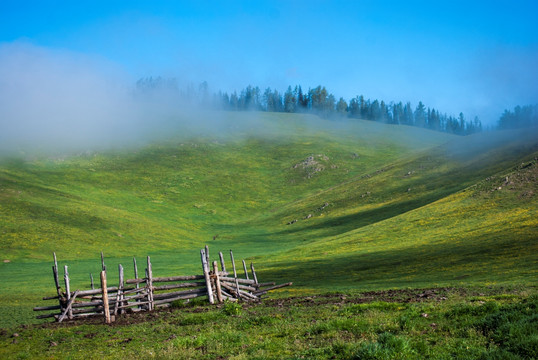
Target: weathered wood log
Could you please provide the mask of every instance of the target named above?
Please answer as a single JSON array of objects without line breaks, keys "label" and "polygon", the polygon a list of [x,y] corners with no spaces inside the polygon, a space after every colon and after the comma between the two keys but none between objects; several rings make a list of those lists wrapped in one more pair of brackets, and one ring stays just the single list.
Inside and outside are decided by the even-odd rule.
[{"label": "weathered wood log", "polygon": [[241,296],[249,298],[255,301],[259,301],[259,298],[251,293],[244,291],[240,290],[240,294]]},{"label": "weathered wood log", "polygon": [[[221,282],[221,287],[229,291],[229,294],[233,294],[231,295],[233,296],[237,298],[240,296],[237,292],[237,287],[236,289],[234,284],[233,286],[228,285],[228,283]],[[222,291],[224,291],[223,289]],[[235,296],[234,295],[235,293]]]},{"label": "weathered wood log", "polygon": [[101,311],[102,313],[103,307],[101,306],[97,306],[95,307],[83,308],[77,309],[73,309],[73,316],[74,316],[78,314],[90,313],[97,312]]},{"label": "weathered wood log", "polygon": [[106,324],[110,324],[111,322],[110,312],[108,300],[108,293],[107,286],[106,271],[102,270],[100,274],[101,282],[102,296],[103,302],[102,300],[104,311],[103,311],[105,322]]},{"label": "weathered wood log", "polygon": [[229,297],[234,298],[241,300],[247,300],[245,301],[254,300],[258,300],[260,299],[256,296],[248,292],[240,290],[238,295],[237,290],[237,289],[232,286],[230,286],[226,284],[222,284],[222,287],[229,291],[231,295],[229,295]]},{"label": "weathered wood log", "polygon": [[[258,291],[258,288],[253,287],[245,285],[239,285],[239,289],[241,290]],[[224,281],[222,281],[220,282],[228,285],[231,286],[235,286],[235,283]]]},{"label": "weathered wood log", "polygon": [[249,277],[246,264],[245,260],[242,260],[243,267],[245,275],[245,277],[248,281],[249,279]]},{"label": "weathered wood log", "polygon": [[43,297],[42,300],[56,300],[58,299],[58,295],[54,296]]},{"label": "weathered wood log", "polygon": [[123,303],[132,300],[142,299],[147,297],[148,296],[144,293],[136,295],[122,297],[122,301]]},{"label": "weathered wood log", "polygon": [[170,297],[178,296],[188,294],[203,294],[207,293],[207,289],[203,288],[199,288],[201,289],[182,290],[184,291],[171,292],[167,293],[157,294],[154,295],[154,299],[162,299]]},{"label": "weathered wood log", "polygon": [[[102,293],[102,289],[100,287],[99,289],[89,290],[84,290],[79,292],[79,298],[86,296],[95,295]],[[118,287],[113,286],[107,288],[108,293],[117,292],[118,288]],[[127,287],[129,288],[124,288],[124,290],[131,290],[135,288],[133,287]]]},{"label": "weathered wood log", "polygon": [[269,291],[285,287],[290,286],[294,283],[290,282],[288,283],[282,284],[269,287],[264,289],[260,289],[260,290],[253,293],[254,295],[258,295],[263,293],[267,293]]},{"label": "weathered wood log", "polygon": [[155,301],[155,305],[159,305],[161,304],[173,302],[179,300],[184,300],[203,296],[206,294],[186,294],[188,295],[179,296],[171,298]]},{"label": "weathered wood log", "polygon": [[252,264],[252,261],[250,265],[253,277],[253,279],[255,282],[255,284],[258,284],[258,281],[256,273],[254,267],[253,262]]},{"label": "weathered wood log", "polygon": [[127,304],[119,306],[119,309],[125,309],[130,307],[134,307],[144,305],[148,305],[152,303],[148,301],[145,302],[127,303]]},{"label": "weathered wood log", "polygon": [[61,315],[62,314],[50,313],[52,314],[48,314],[38,315],[34,318],[38,319],[42,319],[54,317]]},{"label": "weathered wood log", "polygon": [[209,268],[210,260],[209,252],[209,248],[206,244],[205,246],[205,250],[206,262],[208,264],[208,268]]},{"label": "weathered wood log", "polygon": [[200,254],[201,252],[201,257],[203,272],[206,284],[208,296],[208,299],[210,304],[214,304],[213,294],[209,274],[209,269],[206,256],[205,251],[204,249],[201,249]]},{"label": "weathered wood log", "polygon": [[[193,275],[189,276],[182,276],[160,277],[154,277],[152,280],[153,283],[162,282],[176,282],[180,281],[197,280],[204,279],[204,275]],[[127,279],[124,283],[130,284],[134,284],[139,283],[146,282],[146,279]]]},{"label": "weathered wood log", "polygon": [[[237,277],[238,283],[251,285],[255,284],[255,282],[254,280],[250,280],[239,278],[238,279]],[[235,284],[235,279],[237,278],[230,277],[222,276],[220,277],[221,281],[225,281],[234,282]]]},{"label": "weathered wood log", "polygon": [[35,307],[34,306],[33,311],[43,311],[54,310],[61,309],[61,306],[59,305],[50,305],[52,306],[47,306]]},{"label": "weathered wood log", "polygon": [[223,302],[223,298],[222,296],[220,282],[218,272],[218,268],[217,261],[214,261],[213,264],[213,271],[215,278],[215,283],[217,299],[219,303],[222,303]]},{"label": "weathered wood log", "polygon": [[125,296],[125,294],[137,293],[144,292],[145,290],[145,288],[124,288],[124,291],[122,292]]},{"label": "weathered wood log", "polygon": [[179,288],[196,287],[205,286],[205,282],[195,282],[191,283],[184,283],[168,285],[156,286],[152,287],[154,291],[158,291],[174,289]]},{"label": "weathered wood log", "polygon": [[[101,305],[104,303],[101,301],[95,301],[93,302],[82,302],[78,303],[74,302],[71,306],[73,313],[77,312],[76,308],[92,307],[95,306]],[[53,306],[36,307],[32,309],[35,311],[41,311],[54,310],[58,310],[62,308],[58,305]]]},{"label": "weathered wood log", "polygon": [[[69,304],[70,296],[71,298],[70,289],[70,281],[68,271],[68,267],[66,264],[64,267],[64,277],[66,293],[66,299]],[[72,319],[72,312],[68,312],[68,315],[69,319]]]},{"label": "weathered wood log", "polygon": [[222,252],[219,252],[219,256],[221,265],[221,268],[222,272],[226,272],[225,264],[224,259]]},{"label": "weathered wood log", "polygon": [[274,282],[266,282],[268,283],[263,283],[257,284],[257,288],[260,289],[261,287],[272,286],[277,284]]},{"label": "weathered wood log", "polygon": [[73,317],[72,305],[77,296],[79,291],[77,290],[76,290],[73,295],[68,302],[65,309],[64,310],[61,315],[58,319],[58,322],[62,322],[67,314],[69,313],[70,315],[70,319],[74,318]]},{"label": "weathered wood log", "polygon": [[[73,315],[74,318],[84,318],[96,316],[101,315],[102,317],[102,313],[83,313],[85,314],[81,314]],[[57,314],[55,317],[57,318]]]}]

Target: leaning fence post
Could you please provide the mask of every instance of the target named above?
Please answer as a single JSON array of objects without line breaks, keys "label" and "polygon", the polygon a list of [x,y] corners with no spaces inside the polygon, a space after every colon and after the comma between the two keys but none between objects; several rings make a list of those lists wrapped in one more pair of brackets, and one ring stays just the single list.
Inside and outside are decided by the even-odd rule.
[{"label": "leaning fence post", "polygon": [[101,283],[102,295],[103,306],[103,310],[105,321],[106,324],[110,324],[111,322],[110,312],[108,298],[107,282],[106,275],[106,271],[102,270],[100,274]]},{"label": "leaning fence post", "polygon": [[54,260],[54,264],[52,268],[53,269],[53,273],[56,289],[58,297],[59,305],[60,305],[60,309],[62,309],[62,303],[61,288],[59,284],[58,266],[55,251],[53,254]]},{"label": "leaning fence post", "polygon": [[208,295],[208,297],[210,304],[214,304],[214,300],[213,295],[210,278],[209,275],[209,269],[208,267],[206,254],[204,249],[200,249],[203,270],[203,274],[205,279]]},{"label": "leaning fence post", "polygon": [[[136,281],[137,279],[138,281],[138,271],[137,266],[136,259],[133,255],[134,276]],[[139,282],[137,281],[134,288],[139,289]],[[136,302],[140,302],[140,299],[136,299]],[[141,307],[139,304],[138,308],[140,309]]]},{"label": "leaning fence post", "polygon": [[241,301],[241,297],[239,285],[237,277],[237,275],[235,263],[232,250],[230,250],[230,254],[233,270],[236,287],[237,295],[237,299]]},{"label": "leaning fence post", "polygon": [[[68,303],[71,297],[70,290],[70,281],[69,279],[68,268],[66,264],[64,267],[64,277],[66,292],[66,299]],[[71,319],[73,318],[72,311],[73,310],[69,309],[68,314],[68,318]]]},{"label": "leaning fence post", "polygon": [[148,297],[149,302],[148,306],[148,310],[153,310],[154,308],[153,293],[153,284],[152,267],[150,259],[150,256],[147,256],[147,277]]},{"label": "leaning fence post", "polygon": [[246,260],[242,260],[243,267],[246,279],[249,280],[249,278],[247,268],[245,261]]},{"label": "leaning fence post", "polygon": [[[114,308],[114,316],[117,315],[120,304],[121,306],[122,295],[124,280],[123,266],[120,263],[118,267],[119,275],[119,281],[118,288],[116,296],[116,300]],[[120,313],[124,312],[120,308]]]},{"label": "leaning fence post", "polygon": [[253,262],[252,264],[252,261],[250,265],[253,277],[253,281],[254,280],[256,285],[258,285],[258,281],[256,273],[254,267]]},{"label": "leaning fence post", "polygon": [[219,256],[221,265],[221,268],[222,272],[226,272],[225,264],[222,252],[219,252]]},{"label": "leaning fence post", "polygon": [[214,261],[213,264],[213,270],[215,278],[216,293],[219,304],[220,303],[224,302],[223,301],[222,295],[220,282],[218,268],[217,261]]}]

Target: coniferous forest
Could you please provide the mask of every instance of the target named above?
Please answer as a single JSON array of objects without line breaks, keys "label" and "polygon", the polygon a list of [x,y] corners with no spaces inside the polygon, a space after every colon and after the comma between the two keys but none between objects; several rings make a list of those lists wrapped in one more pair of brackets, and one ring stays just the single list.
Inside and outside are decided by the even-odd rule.
[{"label": "coniferous forest", "polygon": [[[181,90],[175,78],[147,77],[137,81],[136,86],[137,92],[142,94],[155,93],[162,95],[178,97],[183,102],[200,105],[206,108],[233,111],[255,111],[301,113],[311,113],[331,119],[346,118],[368,120],[397,125],[404,125],[413,126],[460,135],[468,135],[483,131],[482,121],[476,115],[470,120],[461,112],[456,116],[443,112],[438,109],[428,107],[421,101],[415,106],[409,102],[386,102],[382,100],[365,98],[362,94],[346,101],[342,96],[338,99],[322,85],[304,91],[301,85],[288,86],[287,90],[283,93],[269,87],[262,91],[259,87],[250,85],[239,92],[235,91],[231,93],[219,91],[211,94],[207,82],[202,82],[197,88],[192,84]],[[513,111],[505,110],[498,121],[495,128],[504,129],[538,126],[538,105],[516,106]]]}]

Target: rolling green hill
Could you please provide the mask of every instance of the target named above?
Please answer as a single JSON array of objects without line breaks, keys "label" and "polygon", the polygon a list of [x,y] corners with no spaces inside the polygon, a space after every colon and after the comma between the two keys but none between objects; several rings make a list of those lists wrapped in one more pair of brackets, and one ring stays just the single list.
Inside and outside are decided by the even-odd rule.
[{"label": "rolling green hill", "polygon": [[49,264],[54,250],[62,263],[69,264],[73,283],[86,287],[88,273],[99,271],[99,252],[103,250],[110,264],[129,263],[132,256],[153,255],[157,274],[198,271],[198,249],[206,243],[215,251],[233,249],[237,257],[253,259],[263,279],[293,281],[292,294],[335,290],[378,289],[465,284],[535,284],[537,279],[538,230],[537,177],[538,138],[530,131],[512,131],[457,137],[428,130],[363,121],[347,122],[322,120],[314,116],[293,114],[209,113],[204,117],[220,117],[218,130],[207,133],[193,129],[144,146],[63,156],[27,155],[0,160],[0,232],[1,274],[5,280],[0,291],[0,301],[5,304],[0,313],[0,326],[31,320],[31,307],[53,289]]}]

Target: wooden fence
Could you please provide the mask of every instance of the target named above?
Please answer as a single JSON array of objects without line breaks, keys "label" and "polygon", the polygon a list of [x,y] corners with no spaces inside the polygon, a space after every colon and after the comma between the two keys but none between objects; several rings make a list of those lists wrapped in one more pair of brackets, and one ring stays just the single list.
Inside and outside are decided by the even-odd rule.
[{"label": "wooden fence", "polygon": [[119,277],[117,286],[109,286],[103,254],[101,254],[100,288],[94,288],[93,274],[90,274],[90,285],[91,289],[71,291],[68,267],[64,266],[64,283],[65,287],[62,291],[60,283],[56,254],[54,253],[53,275],[56,288],[56,295],[42,298],[45,300],[58,300],[57,305],[35,307],[33,311],[53,311],[46,314],[37,316],[38,319],[53,318],[60,322],[66,319],[73,319],[97,316],[103,316],[107,324],[113,322],[118,315],[129,312],[151,311],[157,308],[170,306],[172,302],[200,297],[206,297],[211,304],[227,301],[257,301],[269,291],[291,285],[293,283],[288,283],[277,285],[273,282],[259,283],[253,264],[250,264],[250,277],[245,260],[242,260],[244,277],[238,276],[232,250],[230,255],[233,273],[227,272],[222,252],[219,252],[220,270],[217,261],[210,262],[208,245],[200,251],[202,267],[202,275],[159,277],[153,277],[151,260],[148,255],[144,276],[139,278],[136,260],[133,257],[134,279],[125,279],[123,265],[118,265]]}]

